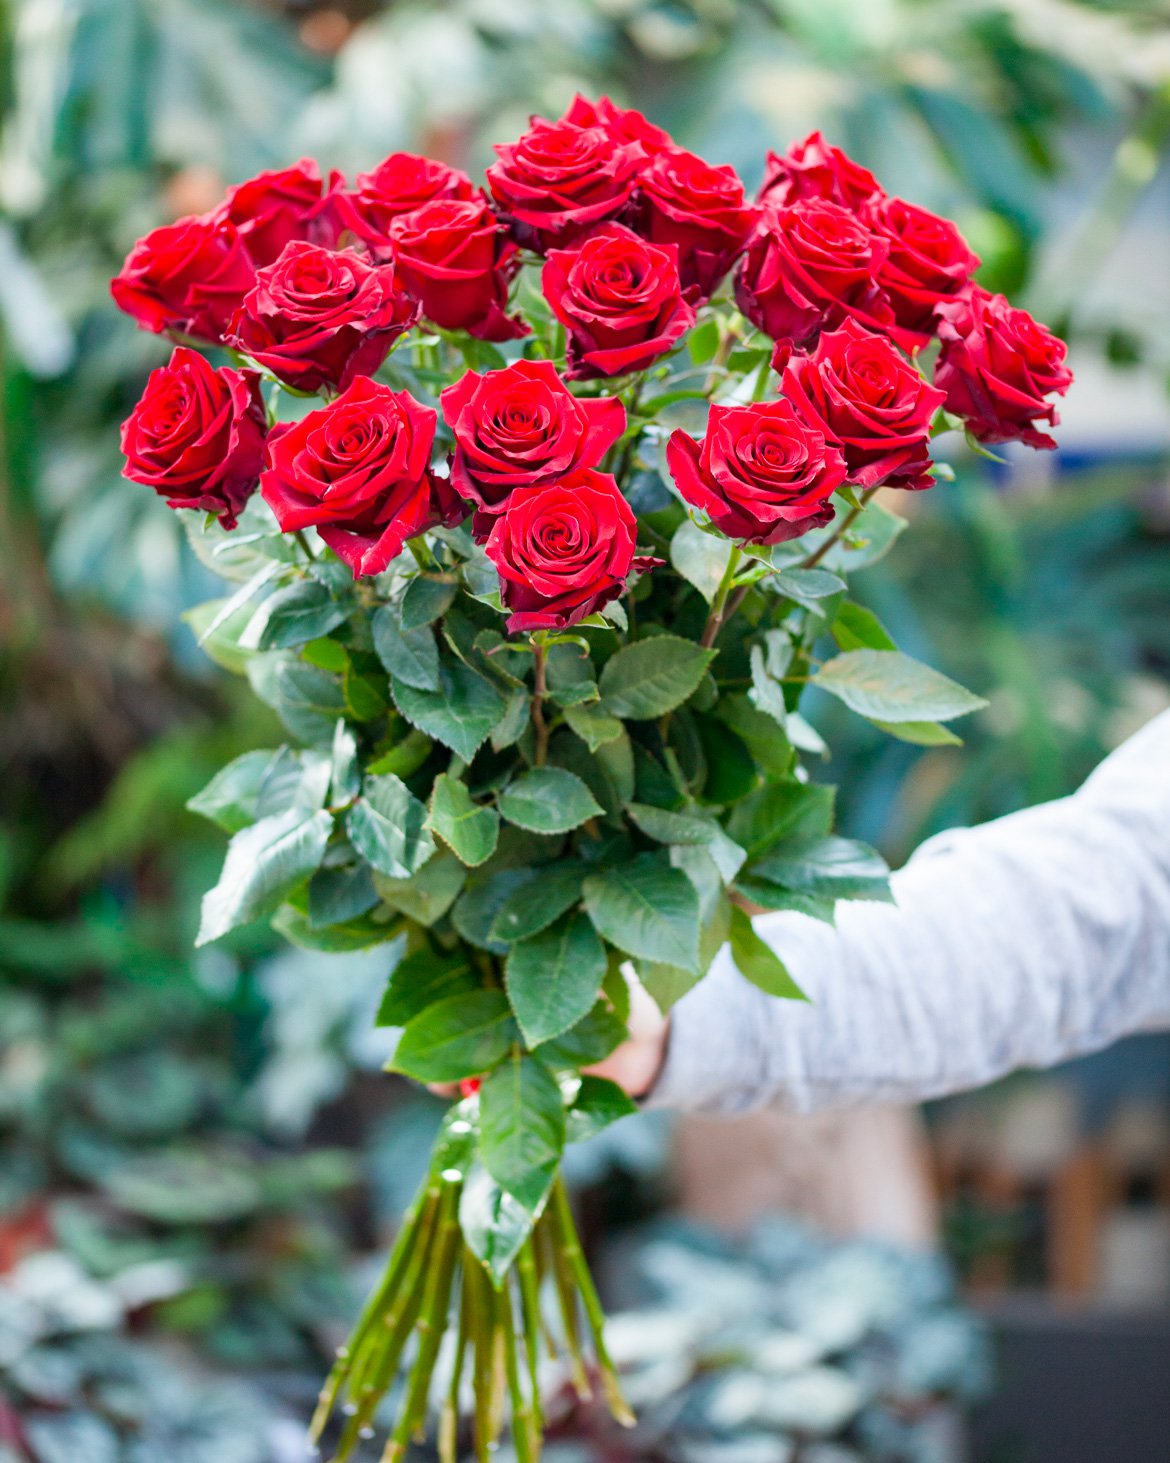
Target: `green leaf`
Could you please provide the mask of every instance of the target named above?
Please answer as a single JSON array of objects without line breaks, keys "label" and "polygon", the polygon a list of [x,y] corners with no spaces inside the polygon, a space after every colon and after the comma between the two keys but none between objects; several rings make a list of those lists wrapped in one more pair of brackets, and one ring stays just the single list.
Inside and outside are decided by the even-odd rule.
[{"label": "green leaf", "polygon": [[394,774],[404,779],[409,777],[425,763],[433,750],[433,742],[424,733],[414,728],[409,728],[404,737],[367,765],[367,772],[373,774]]},{"label": "green leaf", "polygon": [[272,911],[292,889],[304,881],[319,866],[332,830],[333,816],[324,809],[307,816],[304,810],[295,807],[265,818],[233,835],[218,883],[204,895],[197,945],[203,945],[234,929]]},{"label": "green leaf", "polygon": [[864,606],[847,601],[839,606],[831,628],[832,636],[841,650],[872,649],[882,651],[892,651],[898,648],[876,615]]},{"label": "green leaf", "polygon": [[239,638],[254,612],[249,604],[239,604],[226,619],[220,618],[222,609],[230,602],[224,597],[203,603],[183,612],[181,617],[195,634],[199,646],[214,663],[236,675],[244,675],[254,652],[241,648]]},{"label": "green leaf", "polygon": [[501,1286],[522,1246],[532,1230],[536,1216],[492,1179],[481,1165],[473,1164],[467,1175],[460,1200],[459,1223],[468,1247],[487,1269],[497,1287]]},{"label": "green leaf", "polygon": [[631,955],[652,961],[661,961],[698,972],[699,908],[697,895],[690,880],[658,854],[644,854],[627,863],[617,865],[587,879],[583,887],[586,907],[599,933],[613,945]]},{"label": "green leaf", "polygon": [[453,602],[458,588],[453,578],[438,578],[422,574],[408,582],[399,609],[399,620],[402,631],[408,631],[431,624],[445,613]]},{"label": "green leaf", "polygon": [[283,904],[271,920],[272,928],[285,939],[299,948],[327,953],[345,953],[373,948],[397,937],[400,928],[396,922],[383,923],[363,917],[332,923],[323,927],[315,926],[303,912],[290,904]]},{"label": "green leaf", "polygon": [[527,939],[545,929],[581,898],[581,883],[587,869],[579,860],[565,860],[541,868],[538,876],[522,884],[506,897],[496,913],[490,929],[490,940],[501,943]]},{"label": "green leaf", "polygon": [[333,924],[347,922],[365,914],[379,902],[369,867],[363,863],[351,863],[333,867],[320,867],[309,881],[307,910],[310,926],[319,930]]},{"label": "green leaf", "polygon": [[665,844],[680,844],[703,845],[713,843],[719,832],[719,826],[711,819],[694,814],[671,811],[645,804],[635,802],[628,804],[626,810],[631,820],[648,837]]},{"label": "green leaf", "polygon": [[239,639],[240,647],[264,650],[279,649],[298,646],[327,634],[346,619],[347,608],[333,599],[324,587],[312,581],[303,580],[277,590],[258,607]]},{"label": "green leaf", "polygon": [[499,834],[499,815],[494,809],[474,803],[465,784],[447,772],[435,779],[426,826],[446,843],[465,865],[474,867],[485,862],[495,851]]},{"label": "green leaf", "polygon": [[823,836],[831,833],[836,789],[824,785],[800,782],[793,777],[758,788],[733,809],[728,824],[728,832],[753,857],[780,842],[802,836]]},{"label": "green leaf", "polygon": [[258,806],[266,780],[275,764],[287,753],[287,748],[276,751],[262,750],[246,752],[221,769],[201,791],[187,801],[186,808],[206,818],[232,834],[252,824],[259,815]]},{"label": "green leaf", "polygon": [[[773,776],[786,776],[792,771],[793,753],[787,732],[770,716],[756,709],[745,695],[724,695],[719,702],[718,716],[733,735],[733,745],[741,749],[737,758],[731,761],[731,775],[738,774],[737,783],[741,796],[755,785],[757,780],[756,769]],[[719,723],[710,718],[700,725],[706,748],[710,732],[717,731]],[[708,760],[719,774],[726,777],[727,771],[708,749]],[[734,801],[723,793],[721,801]],[[790,716],[787,721],[789,731],[794,719]]]},{"label": "green leaf", "polygon": [[778,956],[755,931],[749,917],[742,908],[734,904],[731,911],[730,944],[732,957],[737,968],[743,976],[769,995],[782,998],[808,1000],[806,995],[792,977]]},{"label": "green leaf", "polygon": [[667,963],[640,960],[635,962],[638,979],[664,1015],[699,982],[700,975]]},{"label": "green leaf", "polygon": [[864,899],[892,901],[888,885],[889,869],[879,854],[863,843],[835,836],[814,836],[795,839],[782,845],[753,864],[749,873],[788,889],[799,890],[838,899]]},{"label": "green leaf", "polygon": [[477,990],[451,995],[427,1007],[407,1023],[389,1069],[424,1082],[449,1082],[479,1075],[497,1065],[519,1035],[504,992],[497,990]]},{"label": "green leaf", "polygon": [[918,721],[894,723],[874,720],[872,724],[896,739],[919,746],[963,746],[962,739],[956,735],[948,728],[935,721]]},{"label": "green leaf", "polygon": [[687,339],[688,352],[694,364],[701,365],[711,361],[717,352],[720,344],[720,322],[716,319],[712,318],[705,321],[692,330]]},{"label": "green leaf", "polygon": [[725,538],[703,530],[688,518],[683,521],[671,539],[669,552],[671,564],[679,574],[695,588],[708,604],[712,603],[725,575],[731,556],[733,545]]},{"label": "green leaf", "polygon": [[622,721],[598,709],[595,704],[578,704],[565,708],[565,722],[587,745],[592,752],[600,747],[619,738],[624,730]]},{"label": "green leaf", "polygon": [[343,719],[339,719],[336,723],[332,749],[330,773],[330,796],[334,807],[350,802],[360,791],[360,773],[357,763],[357,749],[356,738]]},{"label": "green leaf", "polygon": [[529,725],[531,698],[526,688],[517,688],[508,696],[505,712],[491,733],[491,745],[497,753],[514,745],[522,738]]},{"label": "green leaf", "polygon": [[752,646],[750,652],[750,664],[752,680],[752,687],[748,694],[750,701],[757,711],[770,717],[782,730],[786,729],[788,716],[782,685],[768,674],[764,650],[759,644]]},{"label": "green leaf", "polygon": [[566,1142],[580,1142],[592,1137],[623,1117],[634,1115],[638,1112],[637,1104],[613,1081],[586,1073],[581,1079],[577,1095],[567,1115]]},{"label": "green leaf", "polygon": [[350,665],[349,651],[336,640],[325,637],[311,640],[302,646],[300,652],[302,659],[314,666],[343,675]]},{"label": "green leaf", "polygon": [[450,749],[465,762],[470,762],[478,749],[501,720],[507,708],[506,700],[491,683],[458,660],[443,660],[440,665],[439,690],[421,690],[400,680],[393,681],[394,700],[400,712],[415,726]]},{"label": "green leaf", "polygon": [[298,739],[310,743],[327,744],[331,742],[337,718],[348,710],[341,680],[335,675],[303,662],[286,652],[271,652],[251,657],[247,667],[249,681],[259,698],[274,709],[289,732]]},{"label": "green leaf", "polygon": [[946,721],[984,707],[987,702],[931,668],[897,651],[859,650],[843,654],[825,663],[813,677],[814,682],[863,716],[886,722]]},{"label": "green leaf", "polygon": [[603,811],[583,781],[574,774],[559,767],[538,767],[521,773],[499,794],[498,805],[500,815],[512,824],[532,832],[547,834],[558,834],[567,832]]},{"label": "green leaf", "polygon": [[[821,562],[823,569],[848,574],[877,562],[886,555],[907,525],[907,520],[873,500],[869,503],[844,536],[830,548]],[[831,525],[803,536],[800,541],[802,552],[816,551],[836,529]]]},{"label": "green leaf", "polygon": [[375,613],[372,624],[375,651],[386,670],[394,677],[409,686],[426,691],[438,690],[439,685],[439,656],[434,634],[427,624],[404,631],[394,608],[384,604]]},{"label": "green leaf", "polygon": [[485,1169],[500,1186],[533,1214],[538,1213],[551,1185],[563,1149],[565,1137],[565,1111],[558,1081],[544,1065],[516,1051],[484,1080],[480,1093],[480,1122],[479,1157]]},{"label": "green leaf", "polygon": [[533,1048],[567,1030],[592,1009],[608,967],[605,949],[588,917],[580,912],[568,915],[537,935],[513,944],[506,961],[505,982],[509,1000],[528,1047]]},{"label": "green leaf", "polygon": [[355,720],[363,723],[384,718],[388,710],[388,702],[383,686],[377,683],[371,676],[358,674],[351,663],[347,668],[343,678],[343,689],[347,708]]},{"label": "green leaf", "polygon": [[425,946],[406,954],[392,972],[376,1016],[375,1025],[379,1027],[403,1027],[430,1007],[454,995],[464,994],[477,990],[480,983],[466,956],[460,953],[438,953]]},{"label": "green leaf", "polygon": [[599,1000],[590,1012],[565,1033],[542,1044],[534,1055],[552,1070],[572,1070],[575,1074],[583,1067],[598,1063],[613,1052],[628,1036],[627,1028],[603,1000]]},{"label": "green leaf", "polygon": [[436,853],[410,878],[400,879],[389,878],[377,873],[373,875],[375,887],[385,903],[424,926],[432,926],[450,910],[463,887],[467,874],[466,868],[454,855],[444,850]]},{"label": "green leaf", "polygon": [[671,635],[660,635],[625,646],[616,652],[605,665],[600,678],[601,701],[599,709],[615,717],[639,720],[652,719],[676,708],[694,692],[715,653],[690,641]]},{"label": "green leaf", "polygon": [[845,590],[845,582],[837,575],[824,569],[792,567],[784,569],[775,576],[775,584],[780,593],[802,605],[815,607],[817,602]]},{"label": "green leaf", "polygon": [[347,831],[355,849],[377,871],[391,878],[407,879],[429,859],[435,845],[425,826],[427,814],[424,806],[395,775],[371,775],[364,778],[361,798],[350,807],[347,816]]},{"label": "green leaf", "polygon": [[735,887],[742,896],[753,904],[770,911],[785,910],[803,914],[831,925],[835,923],[836,898],[802,891],[784,888],[779,885],[749,874],[737,878]]}]

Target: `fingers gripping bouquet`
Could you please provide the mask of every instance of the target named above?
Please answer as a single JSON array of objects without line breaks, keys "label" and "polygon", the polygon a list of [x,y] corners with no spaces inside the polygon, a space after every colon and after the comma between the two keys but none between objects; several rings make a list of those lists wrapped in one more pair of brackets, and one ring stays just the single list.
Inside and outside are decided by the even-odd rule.
[{"label": "fingers gripping bouquet", "polygon": [[185,510],[194,551],[238,587],[193,615],[202,644],[278,712],[291,744],[237,758],[192,803],[232,835],[221,878],[204,900],[201,943],[265,913],[297,945],[329,951],[385,946],[392,970],[378,1022],[403,1029],[392,1068],[420,1081],[462,1084],[385,1274],[324,1388],[313,1435],[340,1409],[336,1458],[348,1457],[391,1389],[398,1402],[384,1458],[400,1459],[438,1399],[441,1454],[454,1459],[466,1396],[481,1459],[509,1414],[518,1457],[535,1458],[542,1434],[541,1344],[550,1337],[580,1395],[598,1380],[615,1415],[629,1418],[604,1343],[602,1317],[558,1170],[563,1149],[632,1110],[620,1088],[585,1071],[623,1040],[630,967],[664,1010],[697,981],[725,942],[744,976],[781,999],[802,997],[782,963],[753,931],[747,908],[791,909],[831,921],[838,898],[887,899],[886,868],[870,849],[832,833],[832,791],[808,779],[801,756],[823,748],[798,711],[804,686],[815,683],[896,737],[927,744],[956,740],[944,724],[979,704],[969,692],[899,652],[876,616],[849,598],[848,575],[882,555],[904,524],[878,491],[932,486],[931,436],[957,427],[979,441],[1052,446],[1053,398],[1070,384],[1063,345],[1026,314],[972,282],[977,261],[953,224],[895,197],[818,134],[769,163],[761,198],[750,204],[735,173],[687,153],[638,113],[578,98],[560,122],[538,121],[487,170],[488,193],[444,163],[398,153],[350,186],[307,161],[235,187],[215,212],[158,229],[136,244],[112,289],[123,310],[177,342],[170,363],[154,372],[122,432],[127,474]]}]

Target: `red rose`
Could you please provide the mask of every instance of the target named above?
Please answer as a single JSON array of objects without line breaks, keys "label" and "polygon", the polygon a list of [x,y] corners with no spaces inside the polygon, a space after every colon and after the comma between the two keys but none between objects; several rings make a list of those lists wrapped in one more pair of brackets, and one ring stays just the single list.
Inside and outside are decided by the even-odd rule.
[{"label": "red rose", "polygon": [[456,441],[451,470],[451,485],[461,496],[474,500],[487,516],[503,510],[516,488],[566,477],[579,469],[596,467],[626,427],[625,409],[617,398],[577,399],[569,392],[551,361],[522,361],[482,376],[469,372],[441,393],[441,407]]},{"label": "red rose", "polygon": [[614,218],[628,206],[643,153],[638,145],[618,142],[604,126],[579,126],[565,120],[553,123],[537,118],[516,144],[495,146],[499,161],[487,169],[486,175],[493,195],[518,241],[541,252],[573,243],[597,225]]},{"label": "red rose", "polygon": [[303,242],[288,243],[277,262],[258,271],[255,285],[232,320],[228,342],[298,391],[317,392],[326,384],[343,390],[357,375],[370,375],[382,364],[393,342],[417,320],[418,304],[398,287],[392,265],[374,266],[352,251],[336,252]]},{"label": "red rose", "polygon": [[388,256],[390,227],[395,219],[440,198],[465,202],[484,197],[466,173],[437,160],[414,154],[401,152],[391,154],[372,171],[357,175],[354,191],[345,195],[343,201],[346,220],[353,231],[378,256]]},{"label": "red rose", "polygon": [[670,436],[666,454],[669,471],[684,500],[706,513],[718,529],[730,539],[775,545],[830,522],[834,512],[829,500],[846,475],[841,451],[827,442],[824,433],[804,421],[787,401],[781,400],[741,406],[710,406],[705,438],[700,445],[680,429]]},{"label": "red rose", "polygon": [[359,576],[380,573],[401,552],[406,540],[446,519],[442,488],[432,480],[429,466],[437,413],[413,400],[407,392],[396,392],[367,378],[359,378],[330,404],[270,434],[266,466],[261,478],[261,492],[285,533],[315,525],[321,538]]},{"label": "red rose", "polygon": [[828,143],[819,131],[815,131],[802,142],[793,145],[783,157],[773,152],[767,153],[765,177],[758,200],[782,207],[804,199],[820,199],[833,202],[854,211],[881,200],[886,195],[871,173],[848,157],[844,152]]},{"label": "red rose", "polygon": [[502,600],[510,615],[506,626],[510,632],[571,626],[623,593],[630,570],[649,566],[652,561],[635,558],[636,519],[611,475],[582,470],[554,483],[520,488],[513,493],[506,510],[497,517],[485,549],[500,574]]},{"label": "red rose", "polygon": [[173,508],[190,508],[215,513],[224,527],[231,530],[257,483],[264,456],[265,413],[256,372],[225,367],[215,369],[198,351],[178,346],[167,365],[151,372],[142,397],[122,427],[121,446],[127,460],[123,472],[128,479],[151,486]]},{"label": "red rose", "polygon": [[1039,421],[1054,426],[1060,422],[1055,406],[1044,399],[1051,394],[1065,394],[1074,377],[1065,364],[1066,345],[1023,309],[1013,308],[1004,297],[973,286],[956,300],[943,302],[937,307],[938,333],[943,345],[934,371],[934,383],[945,393],[947,410],[965,419],[970,431],[979,440],[992,443],[1019,440],[1037,448],[1055,449],[1055,439],[1035,426]]},{"label": "red rose", "polygon": [[254,270],[235,225],[225,218],[209,214],[189,217],[153,230],[135,244],[117,276],[111,281],[111,293],[118,307],[133,317],[141,327],[158,333],[173,331],[219,344],[228,321],[253,282]]},{"label": "red rose", "polygon": [[602,127],[615,142],[636,145],[647,158],[675,149],[676,145],[668,132],[649,122],[640,111],[618,107],[610,98],[603,96],[594,103],[577,94],[560,120],[581,127]]},{"label": "red rose", "polygon": [[303,240],[328,247],[335,246],[343,227],[339,203],[342,175],[334,171],[324,184],[317,163],[305,157],[294,166],[285,170],[264,172],[229,189],[216,214],[234,223],[255,267],[274,263],[289,242]]},{"label": "red rose", "polygon": [[855,319],[871,329],[898,333],[891,309],[874,281],[889,248],[858,217],[834,203],[813,199],[784,208],[765,207],[736,277],[736,299],[743,314],[772,339],[790,339],[796,344],[808,343],[820,331],[840,324],[844,319]]},{"label": "red rose", "polygon": [[923,343],[934,333],[933,307],[941,300],[960,291],[980,264],[979,258],[970,249],[955,223],[897,197],[884,200],[869,214],[869,224],[889,250],[877,269],[877,281],[889,302],[898,325],[921,335]]},{"label": "red rose", "polygon": [[883,483],[901,488],[922,489],[932,485],[928,444],[932,417],[943,401],[943,393],[926,383],[885,338],[867,332],[852,321],[846,321],[839,331],[822,335],[813,354],[792,356],[785,369],[782,390],[806,421],[842,449],[849,482],[865,488]]},{"label": "red rose", "polygon": [[755,223],[756,211],[745,205],[743,185],[732,167],[712,166],[694,154],[680,150],[660,153],[638,180],[637,230],[654,244],[675,244],[678,249],[679,271],[684,290],[696,289],[702,298],[709,297],[741,252]]},{"label": "red rose", "polygon": [[392,221],[389,233],[390,246],[401,284],[420,301],[423,313],[435,324],[447,330],[463,330],[480,339],[498,341],[519,338],[529,331],[520,318],[506,316],[508,286],[519,265],[518,251],[485,201],[436,200]]},{"label": "red rose", "polygon": [[683,297],[674,246],[651,245],[625,227],[610,224],[598,230],[574,250],[550,252],[543,269],[542,288],[554,315],[568,330],[566,375],[572,379],[611,377],[642,369],[664,353],[694,324],[695,310]]}]

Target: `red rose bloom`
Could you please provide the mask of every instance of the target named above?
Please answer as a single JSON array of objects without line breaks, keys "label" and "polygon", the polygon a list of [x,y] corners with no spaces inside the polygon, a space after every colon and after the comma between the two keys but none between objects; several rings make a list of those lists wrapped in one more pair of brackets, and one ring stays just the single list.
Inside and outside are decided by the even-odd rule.
[{"label": "red rose bloom", "polygon": [[920,334],[923,344],[934,332],[933,308],[939,301],[958,292],[968,281],[981,262],[968,246],[957,226],[948,220],[896,197],[883,200],[869,215],[870,226],[888,249],[878,268],[876,279],[893,311],[898,326]]},{"label": "red rose bloom", "polygon": [[228,342],[298,391],[317,392],[327,385],[343,390],[357,375],[370,375],[381,365],[394,341],[418,319],[418,303],[398,288],[392,265],[374,266],[352,251],[336,252],[303,242],[288,243],[277,262],[258,271],[255,284],[232,321]]},{"label": "red rose bloom", "polygon": [[497,517],[485,550],[499,571],[503,604],[511,612],[507,624],[509,632],[569,627],[622,594],[629,573],[654,561],[635,559],[636,519],[612,476],[595,471],[581,471],[554,483],[520,488],[512,495],[506,511]]},{"label": "red rose bloom", "polygon": [[152,371],[142,397],[122,427],[121,444],[126,460],[124,476],[153,488],[173,508],[191,508],[217,514],[223,527],[231,530],[257,482],[264,456],[265,414],[256,372],[225,367],[216,369],[196,350],[178,346],[167,365]]},{"label": "red rose bloom", "polygon": [[409,153],[399,152],[390,155],[373,171],[357,175],[354,191],[344,196],[343,205],[349,228],[379,256],[388,256],[390,227],[395,219],[439,198],[465,202],[484,198],[466,173],[437,160]]},{"label": "red rose bloom", "polygon": [[874,279],[884,263],[888,245],[877,239],[863,221],[835,203],[812,200],[784,208],[766,207],[750,241],[736,280],[736,298],[742,313],[769,337],[801,344],[811,340],[822,330],[853,318],[873,330],[898,332],[889,306]]},{"label": "red rose bloom", "polygon": [[529,328],[519,318],[506,315],[508,286],[519,264],[518,251],[485,201],[436,200],[392,221],[389,233],[390,247],[401,285],[418,299],[427,318],[443,329],[465,331],[478,338],[491,341],[514,339],[527,334]]},{"label": "red rose bloom", "polygon": [[677,264],[677,247],[651,245],[623,226],[610,224],[598,230],[574,250],[550,252],[543,269],[542,289],[555,316],[568,330],[566,375],[572,379],[611,377],[642,369],[664,353],[694,324],[695,310],[683,297]]},{"label": "red rose bloom", "polygon": [[495,146],[499,161],[486,170],[492,194],[519,242],[541,252],[573,243],[599,224],[614,218],[628,206],[643,153],[638,145],[619,142],[602,126],[579,126],[567,121],[551,122],[536,118],[531,127],[515,144]]},{"label": "red rose bloom", "polygon": [[834,511],[829,500],[846,475],[843,457],[821,431],[805,422],[787,401],[779,400],[738,407],[711,405],[704,441],[700,444],[680,429],[670,436],[666,456],[670,473],[684,500],[708,515],[716,527],[730,539],[771,545],[788,540],[831,521]]},{"label": "red rose bloom", "polygon": [[782,207],[804,199],[819,199],[834,202],[852,211],[858,211],[881,200],[885,195],[872,173],[848,157],[844,152],[828,143],[819,131],[815,131],[802,142],[794,145],[782,156],[772,152],[767,153],[765,177],[758,200]]},{"label": "red rose bloom", "polygon": [[219,344],[228,321],[252,283],[254,270],[235,225],[226,218],[212,214],[188,217],[153,230],[136,243],[110,287],[115,303],[143,328],[159,333],[173,331]]},{"label": "red rose bloom", "polygon": [[473,499],[487,517],[502,511],[517,488],[564,478],[578,470],[596,467],[626,427],[625,409],[617,398],[577,399],[569,392],[551,361],[522,361],[482,376],[469,372],[441,393],[441,408],[456,441],[451,470],[452,488],[463,497]]},{"label": "red rose bloom", "polygon": [[711,166],[695,155],[680,149],[659,154],[638,180],[637,230],[653,244],[676,244],[683,291],[695,289],[703,299],[711,294],[742,251],[755,222],[756,211],[745,204],[743,184],[731,167]]},{"label": "red rose bloom", "polygon": [[323,541],[353,570],[355,577],[380,573],[401,552],[406,540],[446,519],[442,487],[432,479],[429,466],[437,414],[413,400],[407,392],[396,392],[367,378],[359,378],[329,405],[270,433],[266,466],[261,478],[261,492],[285,533],[315,525]]},{"label": "red rose bloom", "polygon": [[782,390],[801,415],[841,449],[846,464],[848,481],[864,488],[882,484],[918,490],[932,485],[928,445],[932,417],[943,401],[943,393],[926,383],[885,338],[869,333],[852,321],[846,321],[839,331],[822,335],[813,354],[792,356],[785,369]]},{"label": "red rose bloom", "polygon": [[621,108],[605,95],[594,103],[577,94],[560,120],[581,127],[602,127],[616,143],[636,145],[647,159],[675,149],[676,145],[667,131],[649,122],[639,110]]},{"label": "red rose bloom", "polygon": [[335,245],[344,226],[338,200],[343,182],[341,174],[334,171],[324,183],[316,161],[304,157],[294,166],[285,170],[264,172],[229,189],[216,214],[234,223],[254,265],[260,268],[275,261],[289,242],[302,240],[329,247]]},{"label": "red rose bloom", "polygon": [[943,345],[934,371],[934,383],[945,393],[947,410],[965,419],[970,431],[979,440],[992,443],[1018,440],[1036,448],[1055,449],[1055,439],[1035,426],[1039,421],[1054,426],[1060,422],[1055,406],[1044,399],[1051,394],[1065,394],[1074,377],[1065,364],[1066,345],[1023,309],[1013,308],[1005,298],[974,286],[957,298],[937,306],[938,333]]}]

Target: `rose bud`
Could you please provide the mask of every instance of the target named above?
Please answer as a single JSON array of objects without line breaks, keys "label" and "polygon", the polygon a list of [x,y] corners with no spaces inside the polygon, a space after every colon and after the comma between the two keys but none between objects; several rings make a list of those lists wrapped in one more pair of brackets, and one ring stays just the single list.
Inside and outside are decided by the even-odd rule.
[{"label": "rose bud", "polygon": [[1039,421],[1055,427],[1060,420],[1055,406],[1044,399],[1051,394],[1065,394],[1074,378],[1065,363],[1066,345],[1023,309],[1013,308],[1005,298],[974,285],[960,296],[937,306],[938,334],[943,343],[934,373],[934,382],[946,396],[946,410],[964,418],[972,435],[982,442],[997,443],[1018,440],[1036,448],[1053,449],[1057,442],[1036,426]]},{"label": "rose bud", "polygon": [[819,131],[815,131],[802,142],[794,145],[782,156],[772,152],[767,153],[765,177],[757,201],[784,207],[803,199],[819,199],[834,202],[852,211],[863,210],[884,198],[884,191],[870,172],[827,141]]},{"label": "rose bud", "polygon": [[273,264],[290,241],[306,241],[327,247],[335,246],[344,226],[339,204],[343,176],[335,170],[324,183],[316,161],[305,158],[286,170],[264,172],[229,189],[216,213],[234,223],[255,267]]},{"label": "rose bud", "polygon": [[666,453],[668,469],[684,500],[704,512],[724,535],[735,540],[768,545],[784,542],[831,521],[834,511],[829,499],[846,476],[842,453],[817,428],[804,421],[788,401],[778,400],[742,406],[711,405],[704,439],[700,445],[680,429],[671,434]]},{"label": "rose bud", "polygon": [[264,456],[265,413],[256,372],[228,367],[215,368],[196,350],[177,346],[168,364],[151,372],[142,397],[122,427],[121,444],[126,460],[124,476],[153,488],[173,508],[190,508],[216,514],[225,529],[234,529],[239,514],[257,484]]},{"label": "rose bud", "polygon": [[499,160],[485,172],[491,191],[516,240],[540,253],[573,243],[601,223],[616,217],[628,206],[643,153],[638,145],[616,141],[604,126],[578,126],[566,121],[550,122],[535,117],[529,130],[515,144],[495,146]]},{"label": "rose bud", "polygon": [[437,160],[415,154],[400,152],[389,155],[373,171],[357,175],[354,190],[343,197],[342,205],[348,226],[380,258],[389,257],[391,224],[396,219],[436,200],[444,199],[464,202],[481,199],[483,195],[466,173]]},{"label": "rose bud", "polygon": [[527,334],[529,328],[520,318],[506,315],[508,286],[519,265],[518,252],[485,200],[436,200],[394,220],[390,227],[390,246],[401,285],[419,300],[425,317],[443,329],[464,331],[480,339],[492,341],[515,339]]},{"label": "rose bud", "polygon": [[875,276],[901,328],[920,334],[922,344],[934,333],[934,307],[942,300],[957,293],[968,282],[980,263],[953,222],[896,197],[883,200],[869,215],[869,225],[888,248]]},{"label": "rose bud", "polygon": [[743,250],[756,219],[756,210],[745,204],[743,185],[732,167],[712,166],[695,155],[680,149],[659,154],[638,180],[637,231],[654,244],[675,244],[678,249],[679,271],[684,291],[696,290],[701,299],[710,296]]},{"label": "rose bud", "polygon": [[566,375],[571,379],[611,377],[643,369],[674,346],[695,321],[695,309],[683,296],[677,263],[677,247],[651,245],[625,227],[609,224],[598,230],[573,251],[552,251],[545,262],[541,287],[553,313],[568,331]]},{"label": "rose bud", "polygon": [[118,275],[111,282],[111,293],[118,307],[133,317],[142,328],[159,333],[172,331],[218,344],[230,318],[253,283],[254,269],[235,225],[229,219],[209,214],[184,218],[151,231],[134,245]]},{"label": "rose bud", "polygon": [[635,145],[647,159],[675,149],[676,145],[667,131],[649,122],[640,111],[618,107],[609,97],[601,96],[595,104],[577,93],[561,120],[583,128],[602,127],[616,143]]},{"label": "rose bud", "polygon": [[440,394],[441,408],[456,440],[450,478],[454,490],[477,504],[487,519],[482,531],[490,529],[492,516],[503,509],[516,489],[565,477],[579,469],[596,467],[625,429],[627,413],[617,398],[578,399],[571,394],[550,361],[524,361],[481,376],[470,372]]},{"label": "rose bud", "polygon": [[356,376],[372,374],[382,364],[391,346],[418,318],[418,303],[398,287],[392,265],[372,265],[353,251],[336,252],[303,242],[288,243],[277,262],[258,271],[255,283],[229,327],[228,343],[295,389],[312,393],[328,386],[343,390]]},{"label": "rose bud", "polygon": [[323,540],[358,576],[379,574],[401,552],[407,540],[447,519],[447,502],[429,470],[437,414],[403,393],[361,376],[331,404],[271,433],[260,491],[285,533],[314,526]]},{"label": "rose bud", "polygon": [[497,516],[485,549],[499,572],[503,605],[511,612],[507,624],[509,632],[571,626],[622,594],[629,574],[659,561],[635,557],[636,518],[611,475],[585,469],[551,484],[522,487],[513,492],[506,511]]},{"label": "rose bud", "polygon": [[805,420],[839,447],[845,459],[848,482],[864,488],[885,484],[911,490],[931,487],[929,441],[932,418],[943,401],[943,392],[931,387],[885,338],[870,333],[852,321],[846,321],[840,330],[822,335],[812,355],[793,355],[786,366],[781,389]]}]

